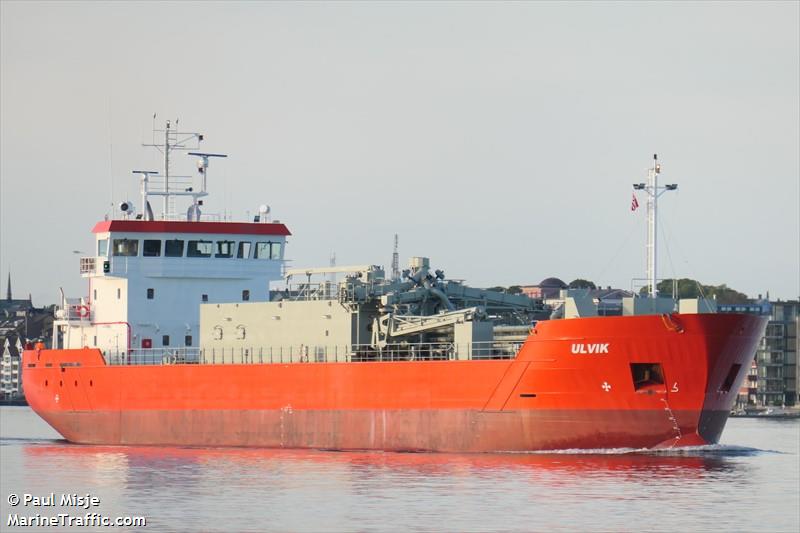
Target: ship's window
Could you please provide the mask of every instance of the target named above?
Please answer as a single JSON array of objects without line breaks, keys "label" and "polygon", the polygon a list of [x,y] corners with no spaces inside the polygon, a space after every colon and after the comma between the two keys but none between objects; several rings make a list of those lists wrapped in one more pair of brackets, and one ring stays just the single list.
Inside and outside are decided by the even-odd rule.
[{"label": "ship's window", "polygon": [[97,336],[94,336],[93,339],[93,346],[97,347]]},{"label": "ship's window", "polygon": [[170,339],[169,335],[163,335],[162,338],[162,346],[169,346],[170,340]]},{"label": "ship's window", "polygon": [[143,256],[148,257],[157,257],[161,255],[161,240],[143,240]]},{"label": "ship's window", "polygon": [[213,245],[213,241],[188,241],[187,257],[210,257],[212,253]]},{"label": "ship's window", "polygon": [[93,300],[97,301],[97,291],[95,288],[93,291]]},{"label": "ship's window", "polygon": [[139,241],[134,239],[113,239],[113,256],[138,256],[138,245]]},{"label": "ship's window", "polygon": [[233,257],[233,254],[235,243],[234,241],[216,241],[216,250],[215,257],[220,258],[228,258]]},{"label": "ship's window", "polygon": [[649,388],[656,385],[664,385],[664,379],[663,372],[661,364],[656,363],[632,363],[630,364],[634,388],[637,391]]},{"label": "ship's window", "polygon": [[270,259],[270,252],[271,242],[257,242],[256,245],[255,253],[254,257],[257,259]]},{"label": "ship's window", "polygon": [[165,257],[182,257],[183,255],[184,241],[175,239],[176,240],[165,240]]},{"label": "ship's window", "polygon": [[117,290],[117,299],[121,299],[121,290],[119,287]]},{"label": "ship's window", "polygon": [[189,347],[192,346],[192,340],[193,340],[191,335],[186,335],[185,338],[185,346]]},{"label": "ship's window", "polygon": [[274,260],[279,260],[281,257],[281,243],[279,242],[273,242],[275,243],[271,243],[271,245],[270,258]]},{"label": "ship's window", "polygon": [[201,297],[201,301],[204,302],[208,302],[208,294],[202,294]]},{"label": "ship's window", "polygon": [[731,389],[738,375],[741,368],[741,364],[733,364],[730,369],[724,381],[719,389],[720,392],[729,392]]},{"label": "ship's window", "polygon": [[246,259],[250,257],[251,242],[243,241],[239,243],[237,255],[237,258],[244,258]]},{"label": "ship's window", "polygon": [[245,301],[249,301],[250,297],[250,291],[248,290],[243,290],[242,293],[242,300]]},{"label": "ship's window", "polygon": [[103,257],[107,257],[108,249],[108,239],[101,239],[97,241],[97,255]]},{"label": "ship's window", "polygon": [[147,288],[147,299],[154,299],[154,288]]},{"label": "ship's window", "polygon": [[281,243],[268,241],[269,242],[260,242],[256,243],[255,259],[266,259],[279,260],[281,257]]}]

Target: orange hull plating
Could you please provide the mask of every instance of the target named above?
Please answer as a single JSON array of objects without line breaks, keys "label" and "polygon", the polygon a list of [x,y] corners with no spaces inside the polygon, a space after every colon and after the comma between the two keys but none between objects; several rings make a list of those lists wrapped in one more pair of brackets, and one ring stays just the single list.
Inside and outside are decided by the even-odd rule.
[{"label": "orange hull plating", "polygon": [[[686,446],[717,442],[766,324],[765,318],[747,315],[689,315],[585,318],[539,322],[514,360],[198,365],[147,365],[107,366],[98,349],[25,351],[24,356],[24,388],[30,406],[70,442],[91,444],[260,446],[265,447],[479,452],[582,448]],[[633,363],[658,363],[663,371],[663,382],[635,388],[631,367]]]}]

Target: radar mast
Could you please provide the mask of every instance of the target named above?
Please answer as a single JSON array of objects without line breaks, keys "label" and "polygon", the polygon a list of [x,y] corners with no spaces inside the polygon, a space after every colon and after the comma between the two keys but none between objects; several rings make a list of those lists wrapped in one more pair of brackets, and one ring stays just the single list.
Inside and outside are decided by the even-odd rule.
[{"label": "radar mast", "polygon": [[[147,220],[153,220],[154,216],[148,200],[150,196],[159,196],[163,198],[162,220],[179,220],[176,210],[175,199],[182,196],[190,197],[192,201],[185,218],[190,221],[200,220],[201,198],[207,196],[207,178],[209,159],[214,157],[225,158],[226,154],[198,152],[200,143],[204,140],[204,135],[196,132],[183,132],[178,130],[178,118],[173,124],[171,120],[166,120],[164,129],[156,129],[154,114],[153,139],[152,143],[143,143],[143,146],[154,148],[163,155],[164,166],[161,174],[151,171],[134,170],[133,173],[140,174],[143,217]],[[171,155],[174,150],[187,151],[189,155],[200,157],[198,164],[198,171],[202,177],[199,191],[194,187],[192,176],[171,174]],[[163,135],[163,143],[156,143],[156,137]]]},{"label": "radar mast", "polygon": [[648,171],[648,179],[647,183],[639,183],[633,184],[634,190],[644,190],[648,196],[647,201],[648,235],[646,248],[647,254],[647,265],[648,293],[650,297],[655,298],[658,292],[657,289],[657,210],[658,198],[667,191],[677,190],[678,184],[669,184],[662,186],[658,186],[658,177],[661,171],[661,165],[658,160],[657,154],[653,154],[653,165]]}]

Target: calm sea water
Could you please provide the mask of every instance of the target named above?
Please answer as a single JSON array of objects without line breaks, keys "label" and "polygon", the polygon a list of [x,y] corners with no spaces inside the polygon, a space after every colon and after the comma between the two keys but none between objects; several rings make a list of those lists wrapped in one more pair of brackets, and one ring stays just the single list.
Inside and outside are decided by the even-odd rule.
[{"label": "calm sea water", "polygon": [[[83,517],[92,511],[111,518],[144,516],[147,527],[114,527],[115,531],[316,531],[731,531],[800,532],[800,420],[730,419],[721,444],[680,453],[646,453],[628,450],[600,450],[593,452],[483,455],[361,453],[207,448],[70,446],[27,407],[0,407],[0,488],[2,492],[1,531],[109,531],[104,527],[36,528],[8,525],[9,514],[52,516],[62,513]],[[97,496],[99,505],[86,509],[59,506],[61,493]],[[10,496],[43,496],[55,493],[56,506],[9,505]]]}]

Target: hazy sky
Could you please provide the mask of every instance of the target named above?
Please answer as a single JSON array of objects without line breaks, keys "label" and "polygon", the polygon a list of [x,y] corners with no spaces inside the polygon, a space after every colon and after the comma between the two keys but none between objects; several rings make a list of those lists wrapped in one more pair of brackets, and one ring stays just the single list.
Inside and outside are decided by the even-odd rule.
[{"label": "hazy sky", "polygon": [[[152,116],[180,118],[181,128],[206,133],[205,149],[231,155],[213,166],[206,212],[230,212],[239,220],[265,202],[293,233],[286,251],[294,266],[325,266],[335,251],[338,264],[376,263],[390,267],[393,233],[399,233],[402,264],[412,255],[429,255],[434,266],[475,286],[531,284],[554,274],[568,282],[580,276],[604,285],[631,287],[631,279],[645,277],[645,209],[630,213],[631,183],[643,181],[654,151],[663,162],[662,182],[679,184],[679,191],[662,196],[660,277],[692,277],[708,284],[725,283],[752,296],[769,291],[772,298],[797,298],[800,293],[800,51],[798,2],[666,3],[412,3],[4,2],[0,4],[0,273],[3,295],[9,267],[16,298],[32,293],[35,305],[55,302],[59,285],[72,297],[86,293],[75,251],[92,251],[91,227],[110,209],[112,185],[114,201],[138,198],[132,169],[159,165],[155,154],[139,145],[151,137]],[[195,168],[187,156],[179,155],[187,172]]]}]

